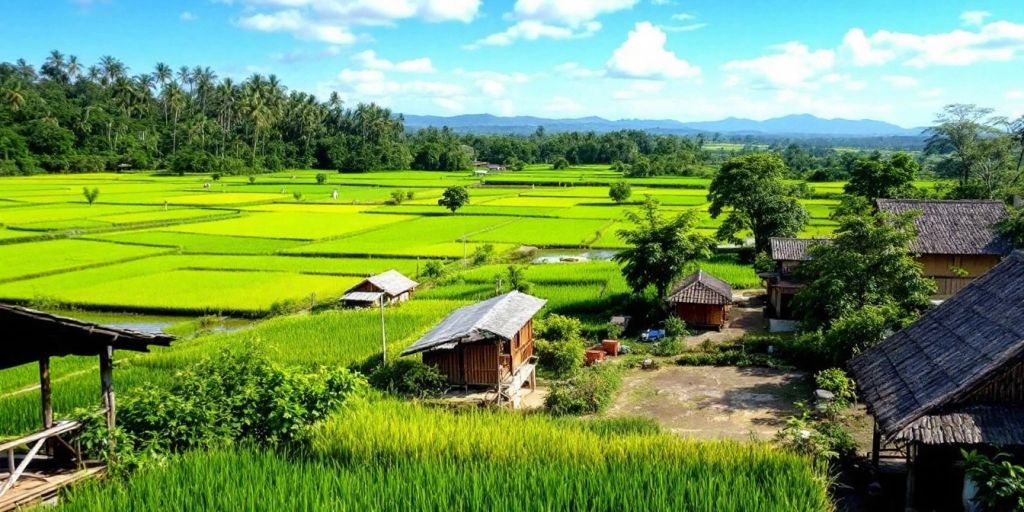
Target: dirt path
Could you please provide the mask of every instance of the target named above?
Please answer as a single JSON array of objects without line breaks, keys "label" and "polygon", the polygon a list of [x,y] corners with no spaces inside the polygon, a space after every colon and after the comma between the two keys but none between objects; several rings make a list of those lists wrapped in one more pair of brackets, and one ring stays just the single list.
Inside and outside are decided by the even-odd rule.
[{"label": "dirt path", "polygon": [[[686,337],[687,346],[696,346],[707,340],[720,343],[736,340],[748,333],[758,333],[765,332],[763,309],[763,302],[758,298],[753,299],[746,293],[734,295],[734,304],[731,310],[729,324],[721,331],[697,331],[694,336]],[[759,294],[762,292],[751,292]]]},{"label": "dirt path", "polygon": [[654,418],[668,430],[686,437],[748,439],[753,435],[760,439],[770,439],[784,424],[785,418],[795,413],[793,402],[807,397],[810,389],[805,374],[762,368],[668,366],[654,371],[635,370],[626,374],[621,392],[607,414],[611,416],[637,415]]}]

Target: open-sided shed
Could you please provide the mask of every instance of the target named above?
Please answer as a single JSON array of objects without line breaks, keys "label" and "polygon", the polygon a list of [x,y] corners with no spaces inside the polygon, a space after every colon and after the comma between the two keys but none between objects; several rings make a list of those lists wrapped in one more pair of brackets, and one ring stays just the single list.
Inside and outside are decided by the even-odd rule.
[{"label": "open-sided shed", "polygon": [[[0,452],[5,452],[9,471],[6,480],[0,481],[0,511],[29,503],[55,491],[58,486],[71,482],[74,478],[55,478],[47,485],[32,485],[26,490],[18,485],[20,477],[25,475],[30,465],[43,449],[47,448],[52,462],[62,457],[78,465],[82,464],[80,451],[65,440],[80,427],[74,420],[55,423],[52,410],[50,358],[72,355],[98,357],[102,410],[109,428],[114,428],[116,405],[113,383],[113,354],[115,350],[148,351],[151,345],[169,345],[174,338],[167,335],[112,328],[13,305],[0,304],[0,370],[36,362],[39,368],[40,412],[42,430],[31,434],[0,443]],[[28,449],[24,454],[17,454],[23,447]]]},{"label": "open-sided shed", "polygon": [[341,302],[348,306],[370,306],[382,304],[386,305],[405,301],[410,299],[416,288],[419,284],[394,269],[383,273],[369,277],[347,291],[341,298]]},{"label": "open-sided shed", "polygon": [[667,299],[675,314],[689,326],[703,327],[720,329],[726,325],[733,300],[732,288],[726,283],[702,270],[698,271],[688,276],[672,287]]},{"label": "open-sided shed", "polygon": [[918,506],[920,510],[949,509],[949,500],[956,502],[964,483],[963,472],[957,465],[960,447],[995,446],[1002,450],[1024,452],[1024,253],[1017,251],[941,305],[927,312],[912,325],[894,334],[878,345],[853,359],[850,366],[861,396],[875,420],[876,428],[873,457],[876,462],[885,447],[908,459],[907,506]]}]

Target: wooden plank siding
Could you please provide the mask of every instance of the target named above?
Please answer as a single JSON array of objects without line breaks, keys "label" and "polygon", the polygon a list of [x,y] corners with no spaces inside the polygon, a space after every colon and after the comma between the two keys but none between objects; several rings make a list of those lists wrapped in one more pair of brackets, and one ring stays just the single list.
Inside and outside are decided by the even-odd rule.
[{"label": "wooden plank siding", "polygon": [[714,305],[681,303],[676,305],[676,314],[680,318],[689,326],[696,326],[720,328],[727,322],[730,306],[726,305]]},{"label": "wooden plank siding", "polygon": [[460,343],[450,350],[434,350],[423,352],[423,363],[436,366],[452,385],[497,385],[530,359],[533,354],[534,344],[531,319],[509,340],[491,339],[468,343]]},{"label": "wooden plank siding", "polygon": [[1020,359],[1002,368],[959,401],[957,405],[1020,404],[1024,404],[1024,359]]},{"label": "wooden plank siding", "polygon": [[[999,255],[952,255],[926,254],[918,257],[917,262],[921,265],[923,275],[936,281],[937,288],[935,296],[940,297],[950,297],[998,264],[1001,259]],[[953,269],[961,269],[967,272],[966,276],[959,275]]]}]

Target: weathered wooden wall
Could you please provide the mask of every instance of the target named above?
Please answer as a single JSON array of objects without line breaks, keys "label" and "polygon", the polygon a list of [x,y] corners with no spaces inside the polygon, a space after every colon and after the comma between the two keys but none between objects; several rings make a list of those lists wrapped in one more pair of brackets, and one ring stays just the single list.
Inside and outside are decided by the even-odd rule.
[{"label": "weathered wooden wall", "polygon": [[964,404],[1019,404],[1024,403],[1024,360],[1018,360],[998,371],[990,378],[976,388],[959,403]]},{"label": "weathered wooden wall", "polygon": [[729,305],[684,304],[676,304],[676,313],[678,317],[685,321],[687,325],[707,327],[720,327],[724,325],[727,319]]}]

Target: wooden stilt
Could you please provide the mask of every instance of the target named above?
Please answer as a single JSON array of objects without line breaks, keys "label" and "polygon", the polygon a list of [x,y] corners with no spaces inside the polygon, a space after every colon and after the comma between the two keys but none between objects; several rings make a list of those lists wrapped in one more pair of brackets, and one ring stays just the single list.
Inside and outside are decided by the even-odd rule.
[{"label": "wooden stilt", "polygon": [[115,425],[116,404],[115,395],[113,388],[113,379],[112,374],[113,370],[112,351],[112,346],[107,346],[100,354],[99,359],[101,382],[101,388],[103,405],[105,412],[107,425],[109,429],[113,429]]},{"label": "wooden stilt", "polygon": [[52,395],[50,373],[50,363],[48,357],[44,357],[39,360],[40,391],[41,399],[41,415],[44,430],[51,428],[53,424]]},{"label": "wooden stilt", "polygon": [[914,512],[916,488],[916,470],[918,447],[916,443],[912,442],[907,447],[907,471],[906,482],[905,505],[904,510],[907,512]]},{"label": "wooden stilt", "polygon": [[878,428],[877,422],[875,423],[873,428],[872,445],[871,462],[873,467],[877,470],[879,466],[879,462],[881,443],[881,434]]}]

